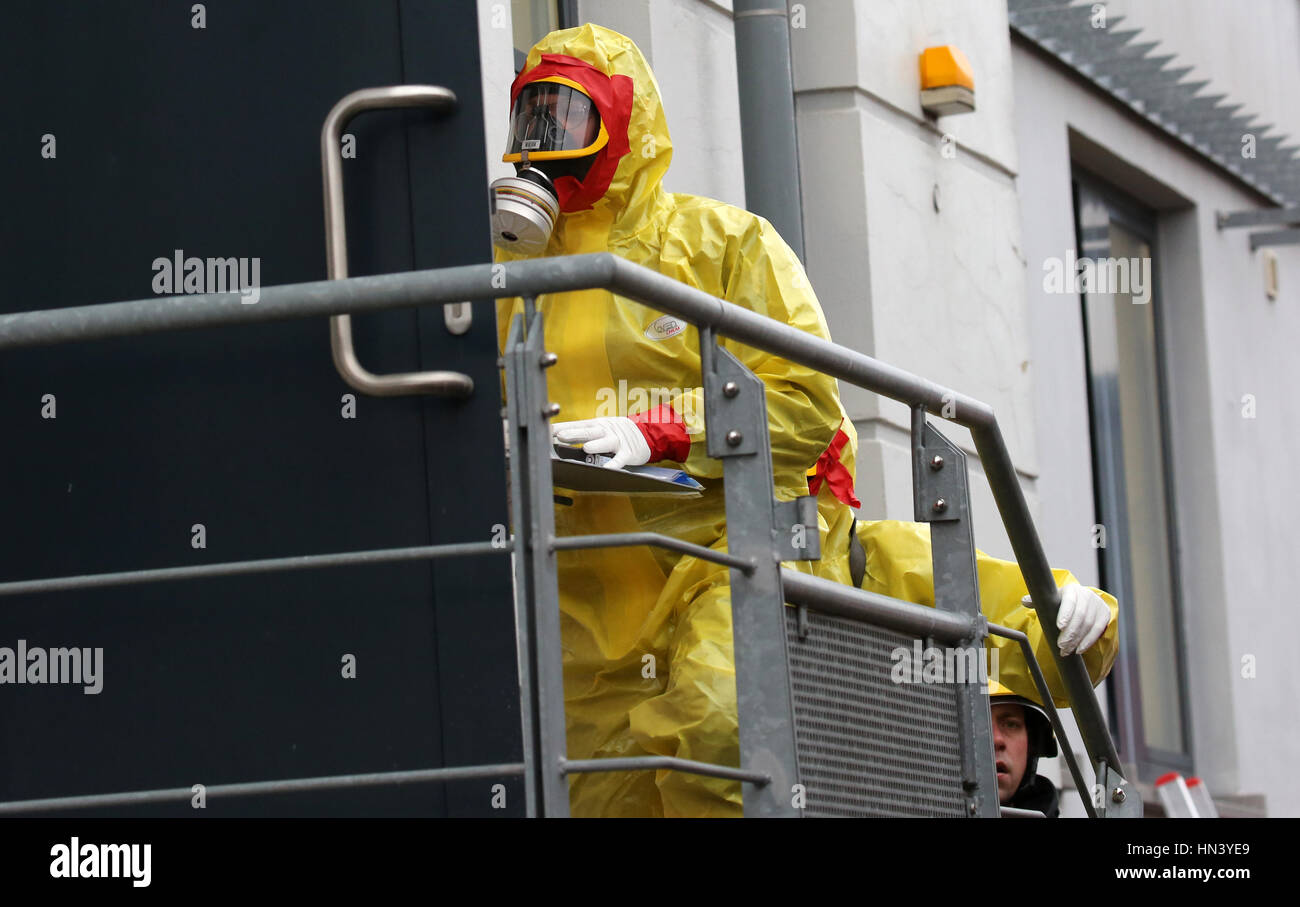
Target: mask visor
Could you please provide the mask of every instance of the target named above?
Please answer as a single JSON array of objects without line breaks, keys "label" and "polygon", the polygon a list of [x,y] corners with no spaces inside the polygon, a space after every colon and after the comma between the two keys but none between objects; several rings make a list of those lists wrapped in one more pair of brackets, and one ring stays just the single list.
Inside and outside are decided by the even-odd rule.
[{"label": "mask visor", "polygon": [[594,154],[608,142],[608,135],[593,101],[576,83],[557,75],[529,83],[519,91],[512,111],[507,153],[502,157],[505,162],[520,162],[523,151],[527,150],[529,160],[543,161],[571,159]]}]

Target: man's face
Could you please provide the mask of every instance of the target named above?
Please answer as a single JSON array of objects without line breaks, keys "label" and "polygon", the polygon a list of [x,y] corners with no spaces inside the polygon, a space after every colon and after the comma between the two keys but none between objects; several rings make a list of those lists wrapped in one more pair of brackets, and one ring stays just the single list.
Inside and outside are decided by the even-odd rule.
[{"label": "man's face", "polygon": [[1015,703],[994,703],[992,707],[993,740],[1000,804],[1008,804],[1021,782],[1027,765],[1028,738],[1023,705]]}]

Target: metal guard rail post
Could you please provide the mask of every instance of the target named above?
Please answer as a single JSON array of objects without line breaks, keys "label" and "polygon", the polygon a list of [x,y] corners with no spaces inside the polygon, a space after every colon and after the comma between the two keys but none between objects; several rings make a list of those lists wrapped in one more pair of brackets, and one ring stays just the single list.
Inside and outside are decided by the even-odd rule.
[{"label": "metal guard rail post", "polygon": [[1112,802],[1122,804],[1129,784],[1121,775],[1121,765],[1080,655],[1061,657],[1057,646],[1056,614],[1061,600],[993,411],[986,404],[890,365],[728,303],[608,253],[594,254],[320,281],[264,288],[259,303],[246,306],[238,293],[199,294],[0,315],[0,350],[168,331],[360,313],[511,295],[532,298],[544,293],[603,288],[731,338],[965,426],[971,434],[1070,701],[1089,756],[1098,773],[1098,784],[1113,791]]}]

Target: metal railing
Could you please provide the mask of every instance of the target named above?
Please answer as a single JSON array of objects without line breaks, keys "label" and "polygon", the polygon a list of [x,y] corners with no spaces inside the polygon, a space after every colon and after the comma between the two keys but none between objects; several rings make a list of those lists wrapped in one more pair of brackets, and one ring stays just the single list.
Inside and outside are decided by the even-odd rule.
[{"label": "metal railing", "polygon": [[[1059,657],[1056,623],[1060,597],[993,414],[985,404],[861,354],[746,310],[606,253],[266,287],[258,304],[244,305],[238,293],[192,295],[0,315],[0,350],[188,329],[362,313],[497,297],[503,288],[525,300],[525,313],[511,327],[505,355],[511,438],[511,498],[515,533],[507,547],[475,542],[0,583],[0,596],[268,571],[490,553],[513,553],[516,584],[524,754],[523,763],[259,782],[208,788],[213,793],[269,793],[419,780],[523,774],[528,815],[567,815],[567,776],[576,772],[669,768],[748,782],[746,815],[795,815],[788,792],[799,771],[789,676],[761,667],[787,661],[785,603],[933,638],[973,643],[989,632],[1019,641],[1060,741],[1066,740],[1041,671],[1023,633],[987,625],[979,610],[963,453],[929,426],[925,413],[945,415],[969,428],[1064,685],[1104,799],[1083,798],[1090,814],[1133,816],[1141,803],[1124,777],[1081,656]],[[555,361],[544,349],[542,320],[532,301],[544,293],[601,288],[689,321],[699,327],[709,453],[724,460],[729,552],[720,552],[648,533],[624,537],[555,538],[545,371]],[[558,550],[615,544],[655,544],[731,567],[742,768],[663,757],[570,761],[566,756],[555,557]],[[715,341],[723,335],[912,406],[916,517],[932,523],[936,608],[927,608],[784,569],[779,562],[803,556],[774,546],[775,528],[807,524],[807,506],[771,500],[773,483],[762,382]],[[963,746],[962,782],[970,815],[999,814],[991,759],[975,759],[976,751],[992,753],[987,702],[968,684],[957,693]],[[0,814],[190,798],[188,788],[3,802]],[[1062,747],[1079,790],[1086,788],[1067,746]],[[953,465],[947,470],[922,467],[937,458]],[[931,506],[942,495],[946,508]]]}]

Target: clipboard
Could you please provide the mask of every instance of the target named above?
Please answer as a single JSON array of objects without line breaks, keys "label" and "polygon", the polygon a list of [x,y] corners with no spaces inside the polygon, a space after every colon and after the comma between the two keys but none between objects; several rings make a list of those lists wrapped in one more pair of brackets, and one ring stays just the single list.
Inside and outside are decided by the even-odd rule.
[{"label": "clipboard", "polygon": [[605,466],[612,458],[599,454],[587,454],[580,448],[553,444],[552,461],[553,483],[556,488],[587,494],[605,494],[654,495],[693,498],[702,495],[703,486],[682,470],[656,466],[631,466],[612,470]]}]

